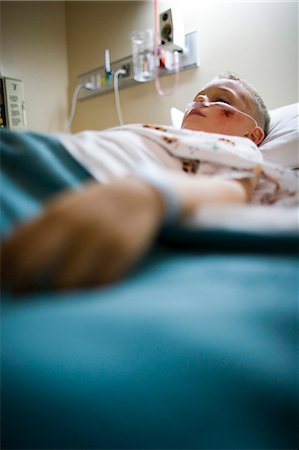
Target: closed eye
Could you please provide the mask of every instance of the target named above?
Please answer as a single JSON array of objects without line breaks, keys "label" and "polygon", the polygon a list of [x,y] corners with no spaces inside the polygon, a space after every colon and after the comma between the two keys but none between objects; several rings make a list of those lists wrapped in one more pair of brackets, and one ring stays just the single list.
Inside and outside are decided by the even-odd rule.
[{"label": "closed eye", "polygon": [[215,99],[216,102],[220,102],[228,104],[230,104],[227,100],[220,98]]}]

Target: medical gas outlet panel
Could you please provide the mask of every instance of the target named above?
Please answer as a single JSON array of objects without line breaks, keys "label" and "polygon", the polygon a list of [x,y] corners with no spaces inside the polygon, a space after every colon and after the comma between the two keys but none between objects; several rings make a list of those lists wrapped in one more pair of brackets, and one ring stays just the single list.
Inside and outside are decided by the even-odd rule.
[{"label": "medical gas outlet panel", "polygon": [[[101,66],[79,75],[78,80],[78,84],[85,85],[91,83],[96,89],[89,89],[82,87],[77,98],[81,100],[99,95],[103,95],[112,92],[114,88],[114,83],[113,74],[117,71],[121,69],[125,70],[125,74],[120,74],[118,82],[119,89],[123,89],[129,87],[139,84],[134,78],[133,69],[133,62],[132,55],[130,55],[121,59],[111,62],[110,67],[110,72],[108,72],[105,65]],[[179,70],[182,71],[197,67],[199,66],[197,44],[198,39],[196,30],[185,35],[185,44],[184,51],[180,55],[180,66]],[[162,67],[159,69],[160,73],[160,76],[170,75],[175,73],[175,69],[171,70]]]}]

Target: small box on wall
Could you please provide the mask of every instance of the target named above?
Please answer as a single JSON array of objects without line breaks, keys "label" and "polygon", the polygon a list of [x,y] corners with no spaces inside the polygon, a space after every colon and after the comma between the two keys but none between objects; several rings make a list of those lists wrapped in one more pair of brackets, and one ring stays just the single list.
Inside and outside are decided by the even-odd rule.
[{"label": "small box on wall", "polygon": [[27,129],[26,111],[25,107],[24,90],[24,85],[22,80],[5,77],[1,77],[0,80],[0,128],[8,128],[15,131],[22,131]]}]

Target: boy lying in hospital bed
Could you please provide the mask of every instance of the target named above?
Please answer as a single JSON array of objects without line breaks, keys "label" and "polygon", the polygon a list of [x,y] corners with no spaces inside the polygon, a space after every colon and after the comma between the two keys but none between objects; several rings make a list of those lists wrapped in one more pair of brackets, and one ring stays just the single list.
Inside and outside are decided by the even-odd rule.
[{"label": "boy lying in hospital bed", "polygon": [[63,193],[49,202],[44,211],[39,217],[16,228],[2,246],[2,270],[1,275],[4,285],[16,290],[23,290],[43,287],[66,288],[110,283],[118,279],[137,263],[149,248],[161,226],[189,216],[205,204],[243,204],[248,202],[262,204],[295,202],[296,181],[292,173],[264,162],[258,147],[267,133],[269,122],[269,114],[263,102],[254,89],[245,82],[230,74],[214,79],[199,92],[192,103],[187,106],[181,130],[168,127],[149,125],[128,125],[100,132],[87,131],[76,135],[58,135],[57,138],[74,158],[89,171],[96,181],[86,184],[82,190]]}]

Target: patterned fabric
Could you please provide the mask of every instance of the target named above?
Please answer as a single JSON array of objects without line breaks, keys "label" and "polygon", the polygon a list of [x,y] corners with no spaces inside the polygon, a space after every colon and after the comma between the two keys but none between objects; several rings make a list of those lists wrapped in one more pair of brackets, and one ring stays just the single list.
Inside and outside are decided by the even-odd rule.
[{"label": "patterned fabric", "polygon": [[80,163],[100,182],[109,182],[110,176],[125,176],[138,172],[138,165],[147,163],[174,170],[183,171],[193,176],[214,176],[231,179],[257,178],[257,183],[251,203],[256,204],[270,204],[293,205],[298,203],[298,175],[295,171],[264,162],[259,148],[248,138],[201,132],[149,124],[134,124],[114,128],[99,132],[84,132],[74,136],[64,135],[58,136],[63,144]]}]

